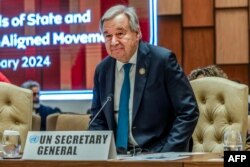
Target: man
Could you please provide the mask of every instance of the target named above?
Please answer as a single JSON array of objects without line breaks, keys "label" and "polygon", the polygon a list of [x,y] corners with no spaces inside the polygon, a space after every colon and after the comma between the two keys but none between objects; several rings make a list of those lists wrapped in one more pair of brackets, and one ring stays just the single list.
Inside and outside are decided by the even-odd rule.
[{"label": "man", "polygon": [[49,114],[58,113],[59,113],[62,111],[58,108],[53,108],[40,104],[39,94],[40,90],[40,85],[39,83],[35,81],[30,80],[25,82],[21,85],[21,87],[32,90],[33,94],[33,110],[35,113],[40,115],[41,119],[41,125],[40,130],[42,131],[46,130],[46,119]]},{"label": "man", "polygon": [[211,65],[201,68],[199,68],[192,70],[188,76],[189,81],[200,78],[205,77],[219,77],[223,78],[228,79],[228,77],[226,73],[219,67],[215,65]]},{"label": "man", "polygon": [[[89,130],[112,130],[115,136],[118,153],[124,153],[135,148],[139,148],[143,151],[154,152],[188,151],[188,144],[197,122],[198,118],[198,109],[194,94],[188,80],[180,67],[177,63],[175,55],[168,50],[160,47],[150,45],[141,41],[141,33],[137,16],[133,8],[121,5],[117,5],[108,9],[101,19],[100,23],[100,27],[105,39],[105,46],[109,56],[104,59],[96,68],[94,79],[93,99],[91,108],[92,112],[92,121],[89,126]],[[120,100],[124,93],[130,92],[128,105],[129,125],[128,131],[129,135],[128,140],[125,133],[120,133],[120,124],[126,117],[123,113],[123,104],[127,100]],[[131,64],[129,75],[130,88],[123,92],[123,87],[126,76],[126,71],[124,77],[124,72],[126,64]],[[126,142],[120,147],[121,140]],[[101,107],[104,108],[98,113]],[[107,102],[111,98],[113,94],[112,100]]]}]

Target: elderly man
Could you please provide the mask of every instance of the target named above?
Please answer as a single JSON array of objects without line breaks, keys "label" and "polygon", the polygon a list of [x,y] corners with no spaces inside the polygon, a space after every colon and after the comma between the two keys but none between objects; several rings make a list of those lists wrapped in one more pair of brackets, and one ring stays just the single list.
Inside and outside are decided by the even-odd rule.
[{"label": "elderly man", "polygon": [[35,113],[40,115],[41,119],[41,126],[40,130],[42,131],[46,130],[46,119],[49,114],[58,113],[59,113],[62,111],[58,108],[51,108],[51,107],[40,104],[39,94],[40,90],[40,85],[39,83],[35,81],[30,80],[25,82],[21,85],[21,87],[26,88],[32,90],[33,94],[33,110]]},{"label": "elderly man", "polygon": [[[107,10],[102,17],[100,21],[100,27],[104,36],[106,49],[109,55],[96,67],[94,79],[93,99],[91,108],[92,114],[89,130],[112,130],[115,135],[115,139],[118,153],[126,153],[130,150],[138,150],[150,152],[188,151],[190,139],[196,125],[199,114],[195,96],[188,80],[180,66],[178,64],[174,53],[167,49],[146,43],[141,40],[141,33],[138,19],[136,14],[134,8],[121,5],[117,5]],[[104,108],[99,112],[101,108]]]}]

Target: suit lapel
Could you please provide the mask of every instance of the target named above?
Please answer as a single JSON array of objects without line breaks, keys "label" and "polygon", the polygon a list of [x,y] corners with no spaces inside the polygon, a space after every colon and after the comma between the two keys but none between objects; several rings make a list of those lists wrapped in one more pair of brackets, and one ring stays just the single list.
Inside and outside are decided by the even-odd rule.
[{"label": "suit lapel", "polygon": [[[151,57],[149,54],[149,49],[145,43],[141,42],[140,43],[138,50],[136,70],[135,79],[134,92],[133,107],[133,111],[132,122],[133,122],[137,113],[138,112],[142,97],[146,83],[149,70],[150,59]],[[111,94],[114,95],[114,88],[115,70],[116,60],[112,58],[110,59],[111,63],[107,63],[108,65],[106,68],[106,79],[105,88],[102,90],[105,90],[105,97],[107,97]],[[116,125],[114,119],[114,101],[112,98],[112,101],[105,107],[104,112],[107,119],[107,124],[108,122],[109,129],[116,129]],[[143,71],[144,69],[145,73]]]},{"label": "suit lapel", "polygon": [[104,101],[106,101],[107,97],[111,95],[112,96],[112,100],[111,101],[107,103],[106,107],[104,109],[104,113],[106,117],[109,129],[115,129],[114,112],[114,88],[115,70],[115,61],[116,63],[115,59],[111,58],[110,60],[111,62],[107,64],[105,72],[106,82],[102,84],[106,86],[103,89],[105,92],[103,97],[105,98]]},{"label": "suit lapel", "polygon": [[137,61],[135,79],[134,92],[133,107],[133,111],[132,122],[133,122],[137,113],[138,112],[142,97],[146,83],[149,70],[150,59],[151,57],[149,54],[149,49],[145,43],[141,42],[140,43],[138,50]]}]

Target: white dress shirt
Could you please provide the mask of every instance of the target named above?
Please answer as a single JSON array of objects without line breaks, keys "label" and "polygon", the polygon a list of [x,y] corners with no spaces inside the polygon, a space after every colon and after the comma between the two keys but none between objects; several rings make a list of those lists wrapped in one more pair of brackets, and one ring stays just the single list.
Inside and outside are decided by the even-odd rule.
[{"label": "white dress shirt", "polygon": [[[138,145],[133,137],[131,129],[132,129],[132,118],[133,102],[134,88],[135,78],[136,66],[137,54],[137,50],[134,55],[131,58],[128,63],[131,63],[132,65],[130,69],[129,78],[130,76],[130,90],[129,109],[129,144],[135,146],[137,146]],[[117,60],[116,62],[115,81],[114,100],[114,109],[115,111],[119,111],[119,105],[121,89],[123,82],[124,78],[124,74],[123,65],[125,64]],[[119,112],[117,113],[115,113],[115,118],[117,124],[118,120]]]}]

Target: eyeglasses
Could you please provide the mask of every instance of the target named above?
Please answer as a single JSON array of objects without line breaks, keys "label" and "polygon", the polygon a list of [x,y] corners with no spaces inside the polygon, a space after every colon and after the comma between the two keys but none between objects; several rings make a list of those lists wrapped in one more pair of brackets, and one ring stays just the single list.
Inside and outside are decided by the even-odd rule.
[{"label": "eyeglasses", "polygon": [[149,153],[149,150],[147,149],[143,149],[139,147],[135,146],[133,146],[133,148],[127,151],[126,151],[123,149],[121,149],[117,148],[118,155],[119,154],[121,154],[133,156],[139,155],[145,153]]},{"label": "eyeglasses", "polygon": [[126,153],[132,156],[134,156],[142,154],[142,150],[143,151],[141,148],[137,147],[132,147],[134,148],[130,150]]},{"label": "eyeglasses", "polygon": [[33,96],[39,96],[40,95],[39,92],[33,92]]}]

